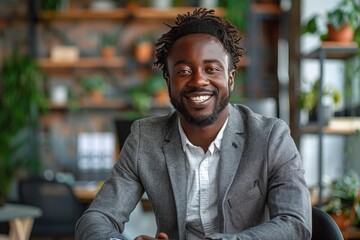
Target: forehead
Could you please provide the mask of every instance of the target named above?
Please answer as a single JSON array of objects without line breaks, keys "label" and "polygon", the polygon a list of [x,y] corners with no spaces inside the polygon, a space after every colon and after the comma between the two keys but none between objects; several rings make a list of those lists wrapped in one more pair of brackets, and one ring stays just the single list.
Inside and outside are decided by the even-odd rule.
[{"label": "forehead", "polygon": [[168,57],[182,56],[186,54],[196,54],[217,55],[220,57],[227,55],[227,51],[219,40],[219,39],[211,35],[203,33],[195,33],[193,34],[189,34],[182,37],[176,40],[170,49]]}]

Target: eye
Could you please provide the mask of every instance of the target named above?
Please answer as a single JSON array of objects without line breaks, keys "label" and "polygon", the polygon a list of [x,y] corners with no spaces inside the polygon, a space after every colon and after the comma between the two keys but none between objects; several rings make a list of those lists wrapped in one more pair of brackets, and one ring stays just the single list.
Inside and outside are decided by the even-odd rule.
[{"label": "eye", "polygon": [[185,76],[191,74],[191,69],[189,68],[182,68],[178,70],[177,69],[176,74],[178,76]]},{"label": "eye", "polygon": [[206,67],[205,72],[210,74],[215,73],[217,73],[221,71],[221,68],[220,68],[216,66],[208,66],[210,67]]}]

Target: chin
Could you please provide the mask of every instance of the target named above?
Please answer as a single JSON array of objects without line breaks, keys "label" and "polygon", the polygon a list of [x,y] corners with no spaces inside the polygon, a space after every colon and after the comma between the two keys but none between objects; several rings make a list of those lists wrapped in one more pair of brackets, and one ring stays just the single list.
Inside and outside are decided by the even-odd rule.
[{"label": "chin", "polygon": [[217,117],[217,114],[214,112],[209,115],[204,115],[192,116],[188,116],[190,115],[184,116],[184,117],[187,122],[192,125],[197,126],[203,127],[208,126],[212,124],[216,121]]}]

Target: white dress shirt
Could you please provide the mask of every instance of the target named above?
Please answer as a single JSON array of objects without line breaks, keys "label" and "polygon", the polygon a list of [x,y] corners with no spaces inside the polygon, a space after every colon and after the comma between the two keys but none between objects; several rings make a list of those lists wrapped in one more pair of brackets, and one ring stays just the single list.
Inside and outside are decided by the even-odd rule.
[{"label": "white dress shirt", "polygon": [[223,135],[223,133],[229,119],[227,119],[214,140],[210,145],[207,152],[205,153],[202,148],[194,145],[189,141],[180,123],[180,120],[178,121],[183,150],[185,151],[187,162],[186,161],[187,173],[187,215],[186,219],[187,225],[187,239],[201,239],[213,233],[219,233],[219,228],[217,206],[218,180],[218,169],[220,154],[221,142]]}]

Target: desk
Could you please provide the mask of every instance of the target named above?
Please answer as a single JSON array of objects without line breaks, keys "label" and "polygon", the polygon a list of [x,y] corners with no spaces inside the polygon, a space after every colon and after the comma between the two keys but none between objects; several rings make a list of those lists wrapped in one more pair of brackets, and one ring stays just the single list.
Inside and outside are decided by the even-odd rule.
[{"label": "desk", "polygon": [[99,190],[102,184],[102,182],[98,183],[99,182],[79,182],[73,186],[73,191],[78,200],[83,203],[87,204],[91,203],[95,196]]},{"label": "desk", "polygon": [[0,240],[28,240],[32,229],[32,225],[35,218],[40,217],[42,213],[41,209],[33,206],[17,204],[6,204],[2,207],[0,207],[0,222],[9,222],[10,228],[9,235],[0,235]]}]

